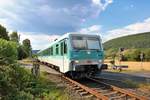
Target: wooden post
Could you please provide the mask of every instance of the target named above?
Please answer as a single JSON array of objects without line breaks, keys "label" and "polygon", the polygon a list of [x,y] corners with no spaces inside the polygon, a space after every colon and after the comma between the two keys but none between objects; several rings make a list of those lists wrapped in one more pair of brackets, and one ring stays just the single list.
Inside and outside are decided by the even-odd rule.
[{"label": "wooden post", "polygon": [[40,66],[35,59],[34,61],[33,59],[33,66],[31,70],[32,74],[36,77],[39,77],[40,75]]}]

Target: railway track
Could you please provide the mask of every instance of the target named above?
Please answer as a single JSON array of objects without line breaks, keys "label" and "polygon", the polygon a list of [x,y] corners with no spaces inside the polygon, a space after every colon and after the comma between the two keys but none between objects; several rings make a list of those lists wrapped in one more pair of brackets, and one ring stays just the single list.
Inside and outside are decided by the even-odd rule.
[{"label": "railway track", "polygon": [[140,96],[133,93],[124,89],[117,87],[113,85],[108,84],[97,79],[91,78],[87,78],[90,80],[99,84],[100,85],[100,89],[99,87],[97,88],[95,88],[95,90],[100,92],[101,93],[105,96],[109,98],[106,100],[117,100],[115,99],[119,100],[117,99],[122,100],[147,100],[149,99],[143,96]]},{"label": "railway track", "polygon": [[[65,76],[61,73],[61,77],[63,81],[69,88],[74,90],[78,93],[84,98],[90,99],[94,100],[92,99],[105,100],[150,100],[146,97],[137,95],[136,94],[121,88],[108,84],[103,82],[98,79],[94,78],[87,78],[88,82],[96,83],[97,84],[96,87],[91,87],[87,85],[84,84],[84,83],[73,80]],[[58,72],[57,67],[56,67],[52,65],[51,67],[51,64],[43,63],[41,63],[51,68],[56,70],[56,72],[57,70]]]},{"label": "railway track", "polygon": [[93,82],[97,84],[97,86],[91,87],[82,83],[75,81],[67,77],[63,76],[63,78],[67,81],[65,81],[68,86],[72,89],[78,92],[82,97],[92,99],[108,100],[147,100],[149,99],[143,96],[139,96],[129,91],[123,89],[100,81],[92,78],[87,78],[88,80],[88,82]]}]

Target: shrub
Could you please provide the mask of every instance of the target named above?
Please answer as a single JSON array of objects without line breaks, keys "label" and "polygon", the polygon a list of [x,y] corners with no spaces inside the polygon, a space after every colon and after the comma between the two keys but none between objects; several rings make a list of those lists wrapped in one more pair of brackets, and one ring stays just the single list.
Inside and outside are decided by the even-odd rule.
[{"label": "shrub", "polygon": [[133,51],[132,56],[131,56],[133,60],[138,61],[140,61],[140,52],[141,54],[140,50],[136,49],[134,50]]},{"label": "shrub", "polygon": [[124,53],[124,56],[126,60],[131,61],[140,61],[140,50],[136,49],[128,49],[130,50],[126,50]]},{"label": "shrub", "polygon": [[105,54],[105,58],[114,58],[116,56],[118,49],[117,51],[117,47],[116,49],[112,48],[113,49],[105,50],[107,51],[103,54]]},{"label": "shrub", "polygon": [[150,48],[148,49],[143,50],[144,56],[144,60],[146,61],[150,61]]},{"label": "shrub", "polygon": [[17,49],[18,53],[18,60],[21,60],[27,57],[28,57],[28,55],[24,47],[25,46],[19,45]]},{"label": "shrub", "polygon": [[13,94],[6,98],[6,99],[13,100],[33,100],[33,98],[34,98],[32,94],[22,91],[19,91],[15,94]]},{"label": "shrub", "polygon": [[17,59],[17,47],[16,43],[12,42],[2,39],[0,39],[0,65],[5,65],[14,63]]},{"label": "shrub", "polygon": [[[46,76],[42,76],[38,78],[35,78],[29,71],[24,68],[19,66],[20,65],[14,64],[12,64],[8,66],[0,66],[0,89],[1,99],[4,100],[31,100],[35,99],[36,100],[41,100],[41,98],[45,98],[46,96],[46,100],[50,100],[52,99],[54,95],[52,95],[56,93],[59,95],[55,98],[59,97],[58,98],[62,96],[63,91],[60,91],[59,88],[54,86],[54,83],[51,82],[44,77]],[[61,98],[60,100],[62,100]]]}]

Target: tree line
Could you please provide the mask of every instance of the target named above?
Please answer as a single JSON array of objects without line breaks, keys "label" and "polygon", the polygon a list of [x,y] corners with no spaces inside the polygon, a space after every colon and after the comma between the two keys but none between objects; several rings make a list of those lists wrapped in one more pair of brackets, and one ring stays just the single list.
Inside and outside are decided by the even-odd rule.
[{"label": "tree line", "polygon": [[[9,34],[11,35],[8,35],[8,31],[7,30],[4,26],[0,25],[0,52],[1,52],[0,56],[1,60],[3,57],[4,59],[4,55],[8,55],[6,56],[5,57],[10,59],[14,59],[14,57],[11,58],[9,55],[12,55],[9,53],[15,53],[13,54],[18,56],[16,58],[19,60],[26,58],[32,55],[32,50],[30,40],[28,39],[23,40],[21,44],[20,41],[20,36],[17,31],[15,31],[11,33]],[[16,51],[12,52],[12,51],[16,49]]]}]

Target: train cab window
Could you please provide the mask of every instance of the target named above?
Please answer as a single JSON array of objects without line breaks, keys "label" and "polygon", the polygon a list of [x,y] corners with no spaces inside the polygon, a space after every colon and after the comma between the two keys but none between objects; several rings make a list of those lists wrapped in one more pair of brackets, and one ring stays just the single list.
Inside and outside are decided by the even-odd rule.
[{"label": "train cab window", "polygon": [[86,39],[83,37],[78,36],[74,36],[73,38],[72,36],[72,45],[74,49],[81,49],[79,50],[83,49],[86,49],[87,48]]},{"label": "train cab window", "polygon": [[68,42],[64,41],[64,54],[67,54],[67,43]]},{"label": "train cab window", "polygon": [[97,38],[88,38],[87,41],[87,45],[88,49],[92,50],[90,49],[99,50],[100,50],[100,40]]},{"label": "train cab window", "polygon": [[60,54],[59,53],[59,44],[56,44],[56,55]]}]

